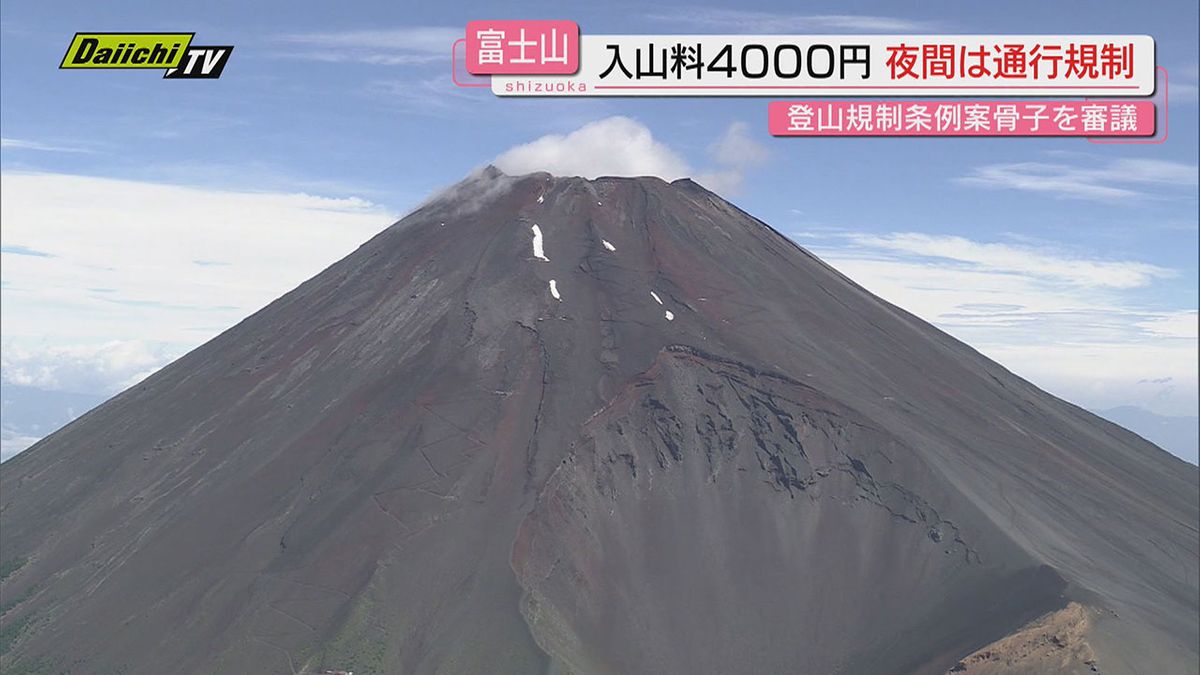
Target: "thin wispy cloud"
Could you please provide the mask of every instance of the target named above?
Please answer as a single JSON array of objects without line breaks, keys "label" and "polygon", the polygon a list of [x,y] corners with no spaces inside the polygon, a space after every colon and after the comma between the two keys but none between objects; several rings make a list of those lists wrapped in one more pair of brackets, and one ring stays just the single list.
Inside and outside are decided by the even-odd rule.
[{"label": "thin wispy cloud", "polygon": [[[478,96],[472,95],[471,90],[461,89],[450,85],[447,74],[441,74],[430,77],[415,77],[372,80],[364,86],[364,93],[367,97],[411,114],[443,116],[447,115],[466,116],[473,115],[481,102]],[[484,103],[491,103],[485,99]]]},{"label": "thin wispy cloud", "polygon": [[1190,83],[1174,83],[1170,85],[1169,95],[1171,104],[1189,103],[1196,103],[1200,94],[1200,89],[1196,84]]},{"label": "thin wispy cloud", "polygon": [[1193,64],[1188,66],[1170,68],[1167,87],[1168,93],[1169,104],[1196,104],[1200,90],[1197,83],[1200,78],[1200,68]]},{"label": "thin wispy cloud", "polygon": [[937,29],[938,24],[934,22],[878,15],[836,14],[797,14],[714,8],[689,8],[675,12],[648,14],[647,19],[679,26],[690,26],[707,31],[718,30],[723,33],[779,34],[792,33],[909,33],[931,32]]},{"label": "thin wispy cloud", "polygon": [[25,246],[21,245],[5,245],[0,247],[0,253],[6,254],[37,257],[53,257],[52,254]]},{"label": "thin wispy cloud", "polygon": [[1104,259],[1045,242],[1035,249],[1027,245],[909,232],[882,234],[829,230],[791,234],[802,244],[872,292],[928,320],[1054,394],[1097,408],[1134,403],[1163,414],[1190,414],[1197,404],[1197,314],[1196,309],[1146,306],[1144,293],[1178,272],[1135,260]]},{"label": "thin wispy cloud", "polygon": [[463,30],[459,28],[435,27],[412,27],[406,28],[283,34],[274,37],[273,42],[279,46],[274,55],[278,57],[330,62],[353,62],[385,66],[429,64],[448,61],[453,43],[463,37]]},{"label": "thin wispy cloud", "polygon": [[921,258],[936,259],[961,268],[1008,274],[1025,275],[1043,280],[1090,287],[1106,287],[1124,289],[1144,286],[1157,279],[1174,277],[1176,273],[1172,270],[1137,261],[1116,261],[1092,259],[1047,251],[1044,247],[1035,248],[1004,243],[978,242],[959,236],[939,236],[909,232],[884,235],[849,235],[849,240],[859,247],[869,250],[903,254]]},{"label": "thin wispy cloud", "polygon": [[[361,85],[357,93],[372,103],[409,115],[461,121],[491,119],[509,131],[520,130],[546,131],[546,120],[552,120],[555,128],[567,128],[603,117],[620,107],[602,98],[551,97],[547,98],[505,98],[493,96],[488,90],[454,86],[443,62],[433,69],[395,69],[388,72],[386,77],[372,78]],[[460,60],[458,78],[468,77]]]},{"label": "thin wispy cloud", "polygon": [[47,143],[29,140],[9,138],[0,138],[0,148],[12,150],[24,150],[44,152],[73,153],[91,153],[95,152],[94,148],[75,144],[59,143]]},{"label": "thin wispy cloud", "polygon": [[1167,190],[1197,186],[1197,166],[1176,161],[1145,159],[1119,159],[1091,165],[1043,162],[1023,162],[985,165],[974,169],[969,175],[956,179],[960,184],[993,189],[1014,190],[1038,193],[1060,198],[1102,201],[1114,201],[1153,196]]},{"label": "thin wispy cloud", "polygon": [[770,153],[765,145],[753,138],[749,125],[744,122],[736,121],[709,147],[709,156],[715,168],[696,177],[697,181],[720,193],[734,195],[740,193],[742,185],[749,172],[761,166],[768,160]]}]

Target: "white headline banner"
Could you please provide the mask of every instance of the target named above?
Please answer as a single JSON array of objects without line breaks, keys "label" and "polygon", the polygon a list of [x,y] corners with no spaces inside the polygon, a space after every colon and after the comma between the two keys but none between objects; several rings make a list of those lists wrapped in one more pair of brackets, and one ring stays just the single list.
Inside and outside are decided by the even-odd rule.
[{"label": "white headline banner", "polygon": [[1149,35],[920,35],[657,35],[583,35],[580,42],[579,70],[573,75],[493,75],[491,85],[493,93],[502,96],[1034,96],[1149,96],[1155,92],[1155,43]]}]

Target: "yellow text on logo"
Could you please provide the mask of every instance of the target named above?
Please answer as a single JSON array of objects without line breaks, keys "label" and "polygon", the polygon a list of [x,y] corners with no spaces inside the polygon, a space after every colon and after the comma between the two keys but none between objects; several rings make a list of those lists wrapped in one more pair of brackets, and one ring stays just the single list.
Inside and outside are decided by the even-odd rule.
[{"label": "yellow text on logo", "polygon": [[179,65],[195,33],[169,33],[163,34],[141,33],[76,33],[59,68],[142,68],[157,69],[174,68]]}]

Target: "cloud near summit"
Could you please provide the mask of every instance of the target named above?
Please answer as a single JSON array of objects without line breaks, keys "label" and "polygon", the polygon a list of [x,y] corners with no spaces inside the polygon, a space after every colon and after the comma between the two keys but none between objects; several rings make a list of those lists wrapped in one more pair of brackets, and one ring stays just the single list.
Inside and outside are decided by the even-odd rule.
[{"label": "cloud near summit", "polygon": [[571,133],[546,135],[527,143],[516,146],[498,156],[493,163],[507,173],[516,175],[541,171],[562,176],[579,176],[590,179],[602,176],[656,176],[668,181],[691,176],[716,192],[735,192],[743,181],[746,172],[766,161],[769,151],[752,137],[745,122],[733,122],[709,148],[710,168],[696,171],[681,154],[655,138],[649,128],[636,120],[623,116],[613,116],[588,123]]},{"label": "cloud near summit", "polygon": [[586,124],[580,128],[567,134],[548,134],[528,143],[516,146],[496,158],[495,165],[506,173],[520,174],[544,171],[557,175],[591,178],[608,175],[635,176],[657,176],[669,181],[689,175],[688,163],[668,146],[654,139],[650,130],[635,120],[622,116],[614,116]]}]

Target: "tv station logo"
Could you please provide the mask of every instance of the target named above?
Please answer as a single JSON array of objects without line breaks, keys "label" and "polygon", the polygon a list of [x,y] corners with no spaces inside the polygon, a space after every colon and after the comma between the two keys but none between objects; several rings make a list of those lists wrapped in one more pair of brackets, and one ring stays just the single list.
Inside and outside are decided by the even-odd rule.
[{"label": "tv station logo", "polygon": [[191,44],[195,33],[79,33],[75,34],[60,64],[60,69],[152,69],[164,71],[163,79],[214,79],[219,78],[234,48],[232,45],[204,46]]}]

